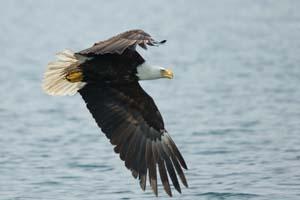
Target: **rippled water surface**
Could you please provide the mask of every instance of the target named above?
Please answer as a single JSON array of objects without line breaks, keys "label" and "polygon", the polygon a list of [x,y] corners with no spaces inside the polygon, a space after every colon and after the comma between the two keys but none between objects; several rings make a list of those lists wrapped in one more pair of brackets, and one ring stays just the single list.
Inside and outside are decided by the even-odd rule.
[{"label": "rippled water surface", "polygon": [[[158,39],[168,39],[167,44],[159,48],[152,48],[148,51],[139,50],[150,62],[173,68],[176,79],[144,82],[141,84],[155,100],[163,115],[167,128],[186,159],[189,169],[186,173],[190,187],[180,195],[174,191],[175,199],[296,199],[300,199],[300,14],[300,1],[272,1],[265,0],[187,1],[97,1],[26,1],[2,1],[0,9],[0,47],[1,51],[0,76],[0,199],[54,199],[58,200],[105,199],[153,199],[154,196],[148,187],[145,193],[141,191],[137,182],[115,154],[109,142],[97,127],[79,95],[71,97],[51,97],[44,94],[40,87],[42,75],[48,62],[53,60],[55,52],[68,48],[78,50],[88,47],[95,42],[122,31],[133,28],[142,28]],[[167,197],[160,186],[159,195],[163,200]]]}]

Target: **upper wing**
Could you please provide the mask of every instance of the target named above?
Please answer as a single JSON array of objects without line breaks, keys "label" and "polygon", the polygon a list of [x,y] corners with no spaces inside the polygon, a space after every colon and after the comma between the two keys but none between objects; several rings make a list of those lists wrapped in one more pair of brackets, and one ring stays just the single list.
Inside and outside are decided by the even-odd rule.
[{"label": "upper wing", "polygon": [[109,53],[114,54],[112,53],[122,54],[126,48],[135,48],[137,44],[138,45],[145,49],[147,49],[146,45],[155,46],[166,42],[166,40],[165,40],[158,42],[153,39],[150,35],[142,30],[130,30],[117,35],[107,40],[96,43],[91,47],[82,51],[78,52],[78,54],[85,55],[101,55]]},{"label": "upper wing", "polygon": [[163,186],[168,195],[172,196],[168,179],[167,171],[172,181],[175,188],[181,193],[180,185],[177,178],[176,171],[179,176],[183,184],[187,187],[187,182],[183,172],[182,168],[187,169],[186,163],[183,158],[172,139],[164,128],[163,120],[153,100],[140,86],[138,82],[134,82],[124,86],[115,85],[93,84],[88,84],[79,91],[86,103],[88,108],[99,126],[113,145],[117,145],[114,149],[116,153],[120,153],[120,158],[125,162],[125,166],[132,171],[132,175],[136,178],[139,177],[141,189],[145,190],[147,172],[149,175],[149,182],[155,194],[157,195],[157,179],[156,168],[158,165],[158,169]]}]

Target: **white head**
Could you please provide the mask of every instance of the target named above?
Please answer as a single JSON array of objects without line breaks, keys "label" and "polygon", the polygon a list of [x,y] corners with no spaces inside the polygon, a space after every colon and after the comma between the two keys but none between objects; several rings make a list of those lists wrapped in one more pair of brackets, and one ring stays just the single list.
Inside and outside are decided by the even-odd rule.
[{"label": "white head", "polygon": [[150,80],[162,78],[167,78],[172,79],[173,77],[173,73],[170,69],[166,69],[162,67],[153,65],[148,65],[147,63],[143,63],[137,67],[137,75],[140,81],[141,80]]}]

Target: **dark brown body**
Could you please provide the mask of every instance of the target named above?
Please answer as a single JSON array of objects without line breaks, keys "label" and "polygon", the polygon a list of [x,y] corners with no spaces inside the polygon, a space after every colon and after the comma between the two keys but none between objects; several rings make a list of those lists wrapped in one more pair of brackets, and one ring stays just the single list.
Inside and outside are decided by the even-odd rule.
[{"label": "dark brown body", "polygon": [[89,56],[89,60],[79,66],[83,73],[83,81],[88,83],[93,82],[97,82],[116,83],[120,83],[118,84],[135,81],[139,80],[136,75],[138,66],[145,62],[144,60],[137,52],[130,49],[126,49],[122,54],[113,54],[93,55]]}]

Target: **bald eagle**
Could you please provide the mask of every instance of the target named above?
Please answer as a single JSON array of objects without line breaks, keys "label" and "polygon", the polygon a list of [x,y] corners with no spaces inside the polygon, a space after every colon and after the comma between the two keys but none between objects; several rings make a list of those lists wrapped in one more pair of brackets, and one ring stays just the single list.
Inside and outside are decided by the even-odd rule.
[{"label": "bald eagle", "polygon": [[148,64],[136,50],[137,45],[147,50],[147,46],[157,46],[166,42],[165,40],[159,42],[155,40],[147,33],[142,30],[130,30],[103,41],[96,43],[90,48],[74,53],[69,50],[65,50],[57,54],[57,60],[48,64],[44,77],[42,86],[44,91],[50,95],[73,95],[78,92],[82,97],[86,103],[87,107],[98,125],[114,147],[114,151],[120,155],[121,160],[125,161],[125,165],[132,173],[133,177],[139,179],[140,187],[145,191],[147,175],[148,175],[150,185],[155,195],[158,196],[157,185],[157,171],[159,173],[164,189],[169,196],[172,196],[169,180],[170,178],[176,190],[181,194],[181,190],[177,175],[185,187],[189,187],[188,186],[183,170],[187,168],[186,162],[165,128],[163,119],[158,109],[153,100],[143,89],[138,82],[141,80],[149,80],[161,78],[173,79],[173,74],[171,70],[155,65]]}]

